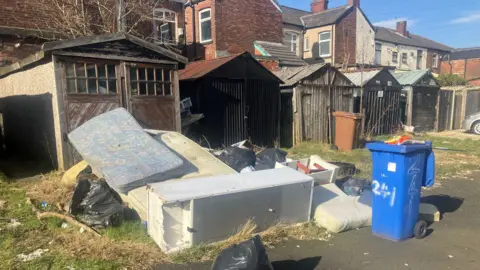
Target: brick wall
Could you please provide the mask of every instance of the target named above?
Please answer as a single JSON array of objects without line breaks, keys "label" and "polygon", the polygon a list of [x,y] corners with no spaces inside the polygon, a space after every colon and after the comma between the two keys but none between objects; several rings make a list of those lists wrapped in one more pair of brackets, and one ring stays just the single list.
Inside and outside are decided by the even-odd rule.
[{"label": "brick wall", "polygon": [[[427,66],[426,64],[427,69],[431,69],[433,73],[435,73],[439,74],[441,71],[441,60],[443,56],[445,53],[438,51],[434,51],[429,49],[427,52]],[[438,56],[438,67],[433,67],[433,54],[437,54]]]},{"label": "brick wall", "polygon": [[469,81],[469,84],[474,85],[480,85],[480,58],[476,59],[459,60],[447,61],[442,61],[441,66],[441,74],[455,74]]},{"label": "brick wall", "polygon": [[335,30],[335,44],[334,63],[338,65],[339,64],[355,64],[356,60],[356,12],[352,12],[356,9],[351,9],[343,19],[336,25]]},{"label": "brick wall", "polygon": [[266,68],[271,71],[278,71],[279,69],[279,62],[278,60],[264,59],[258,59],[257,57],[257,61],[263,65]]},{"label": "brick wall", "polygon": [[0,21],[0,26],[33,29],[46,27],[46,20],[51,17],[44,12],[45,9],[41,2],[37,0],[2,0],[0,6],[0,18],[2,18]]},{"label": "brick wall", "polygon": [[[195,60],[204,59],[208,60],[216,58],[216,18],[215,16],[216,12],[214,4],[214,0],[207,0],[202,2],[195,6],[195,8],[187,7],[185,11],[186,31],[185,31],[187,39],[187,57],[191,60]],[[200,44],[199,27],[199,12],[207,8],[211,8],[211,14],[212,42],[204,44]],[[193,13],[195,10],[195,22],[193,22]],[[196,42],[194,42],[194,30],[196,34]]]},{"label": "brick wall", "polygon": [[282,20],[282,15],[278,9],[272,4],[271,0],[215,0],[216,16],[216,21],[217,53],[238,53],[245,51],[254,52],[254,48],[253,44],[255,40],[274,42],[281,43],[283,39]]},{"label": "brick wall", "polygon": [[[283,34],[282,31],[282,15],[278,9],[274,6],[270,0],[207,0],[195,6],[195,24],[193,21],[193,8],[187,8],[185,12],[186,16],[187,29],[186,33],[188,46],[187,51],[187,55],[189,59],[193,59],[196,51],[196,59],[200,58],[211,59],[245,51],[254,52],[254,48],[253,44],[255,40],[269,41],[281,43]],[[200,44],[198,16],[199,11],[206,8],[211,8],[212,22],[212,37],[213,41],[207,44]],[[196,45],[193,39],[193,30],[196,34]]]}]

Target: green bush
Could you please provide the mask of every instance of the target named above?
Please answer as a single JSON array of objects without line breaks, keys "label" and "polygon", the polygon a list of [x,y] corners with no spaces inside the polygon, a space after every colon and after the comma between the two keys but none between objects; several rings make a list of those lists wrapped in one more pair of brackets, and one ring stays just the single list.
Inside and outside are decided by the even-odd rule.
[{"label": "green bush", "polygon": [[461,77],[455,74],[442,74],[438,76],[437,79],[442,87],[445,86],[456,86],[467,85],[468,81]]}]

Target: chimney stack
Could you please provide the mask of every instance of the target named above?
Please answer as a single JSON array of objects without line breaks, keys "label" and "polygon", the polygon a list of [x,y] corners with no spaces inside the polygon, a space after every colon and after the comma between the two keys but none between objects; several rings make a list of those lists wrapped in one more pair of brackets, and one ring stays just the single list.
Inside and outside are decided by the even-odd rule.
[{"label": "chimney stack", "polygon": [[328,9],[328,0],[312,0],[311,5],[311,9],[312,13],[317,13],[322,12]]},{"label": "chimney stack", "polygon": [[402,35],[407,37],[408,36],[407,27],[407,21],[400,21],[398,22],[397,23],[396,28],[396,32]]},{"label": "chimney stack", "polygon": [[348,4],[349,6],[353,6],[359,8],[360,6],[360,0],[348,0]]}]

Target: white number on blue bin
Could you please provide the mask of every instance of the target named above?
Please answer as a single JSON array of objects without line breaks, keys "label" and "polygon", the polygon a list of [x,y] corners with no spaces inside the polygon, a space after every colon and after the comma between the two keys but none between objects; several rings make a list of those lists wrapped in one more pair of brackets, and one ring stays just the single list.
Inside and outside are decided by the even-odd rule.
[{"label": "white number on blue bin", "polygon": [[390,198],[390,205],[392,208],[395,202],[396,188],[394,187],[390,189],[385,183],[381,183],[380,185],[379,181],[375,180],[372,183],[372,190],[375,196],[380,196],[384,198],[385,199]]}]

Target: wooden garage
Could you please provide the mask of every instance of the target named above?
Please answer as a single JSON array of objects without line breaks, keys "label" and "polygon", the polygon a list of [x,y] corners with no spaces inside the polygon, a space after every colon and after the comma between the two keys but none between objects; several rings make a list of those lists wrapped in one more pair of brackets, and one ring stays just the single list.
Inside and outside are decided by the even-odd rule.
[{"label": "wooden garage", "polygon": [[402,86],[402,105],[405,116],[403,120],[404,124],[408,126],[413,126],[417,132],[433,131],[436,126],[436,108],[440,87],[439,83],[432,74],[430,70],[419,70],[404,72],[400,71],[393,73],[394,76]]},{"label": "wooden garage", "polygon": [[210,147],[216,147],[224,145],[230,145],[237,142],[248,139],[254,144],[260,146],[273,146],[278,143],[279,127],[280,79],[263,66],[250,53],[246,52],[241,54],[190,63],[185,69],[180,71],[180,87],[181,99],[190,98],[192,103],[191,113],[205,115],[196,125],[195,135],[191,135],[196,141],[204,143]]},{"label": "wooden garage", "polygon": [[[171,51],[130,35],[121,33],[96,36],[45,43],[41,51],[19,62],[0,69],[0,90],[3,98],[0,102],[0,107],[9,125],[4,126],[5,134],[12,146],[30,146],[40,151],[44,157],[52,160],[52,166],[65,170],[81,159],[69,144],[67,134],[88,120],[107,111],[120,107],[126,108],[144,128],[180,131],[180,127],[178,69],[186,66],[187,59]],[[48,112],[37,116],[34,110],[22,107],[18,99],[28,99],[30,105],[35,95],[39,95],[37,107],[48,106]],[[46,122],[38,117],[51,119],[46,125],[35,125],[36,120]],[[31,121],[15,121],[15,119],[30,119]]]},{"label": "wooden garage", "polygon": [[[345,76],[351,80],[356,86],[356,91],[355,106],[354,113],[364,113],[364,120],[363,133],[367,136],[373,136],[385,134],[391,134],[401,127],[401,110],[400,106],[401,92],[402,87],[392,74],[386,69],[380,69],[361,72],[345,73]],[[361,100],[363,104],[360,106]]]},{"label": "wooden garage", "polygon": [[282,146],[287,147],[306,141],[322,143],[334,143],[333,139],[335,130],[334,118],[332,113],[338,111],[353,112],[354,98],[353,100],[354,87],[353,83],[334,67],[328,64],[318,64],[300,67],[287,67],[280,70],[275,74],[285,83],[281,85],[282,100],[281,109],[281,135],[280,139]]}]

